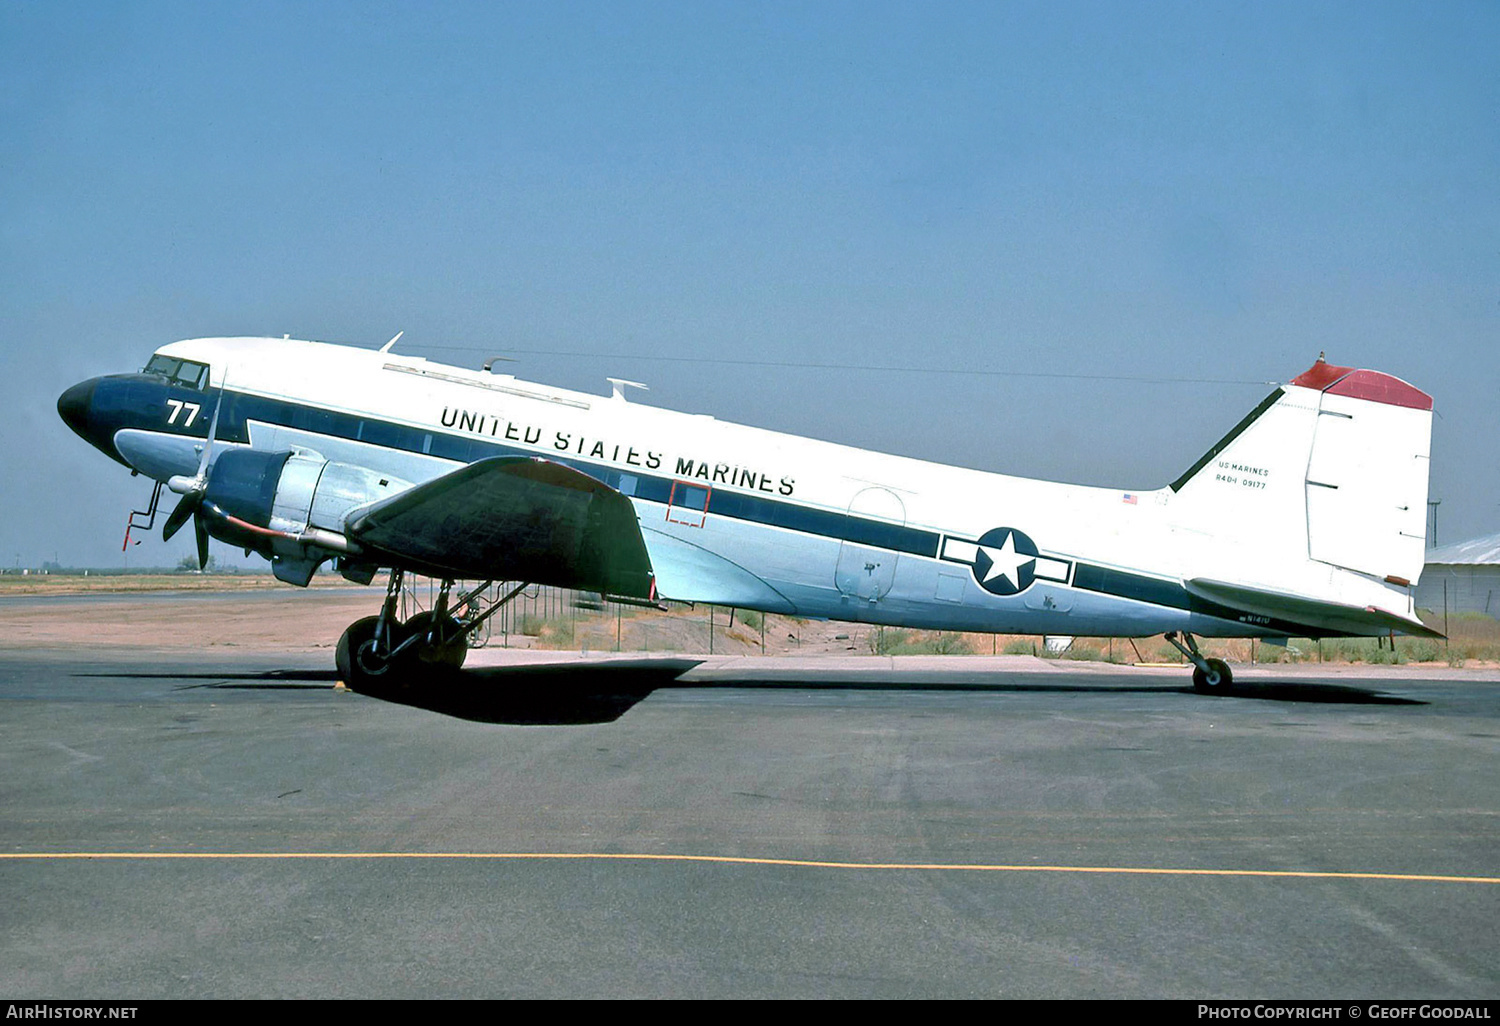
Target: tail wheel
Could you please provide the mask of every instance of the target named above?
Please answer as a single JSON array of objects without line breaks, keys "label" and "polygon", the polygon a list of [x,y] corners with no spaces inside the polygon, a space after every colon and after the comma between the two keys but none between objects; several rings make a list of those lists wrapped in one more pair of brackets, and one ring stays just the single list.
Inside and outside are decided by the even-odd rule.
[{"label": "tail wheel", "polygon": [[1216,658],[1206,659],[1207,669],[1195,668],[1193,675],[1194,688],[1201,692],[1216,692],[1226,690],[1232,684],[1232,671],[1225,661]]},{"label": "tail wheel", "polygon": [[446,615],[439,621],[433,612],[425,611],[413,615],[400,628],[400,640],[415,636],[419,639],[403,656],[411,656],[413,661],[425,665],[457,670],[463,665],[468,651],[467,634],[455,618]]}]

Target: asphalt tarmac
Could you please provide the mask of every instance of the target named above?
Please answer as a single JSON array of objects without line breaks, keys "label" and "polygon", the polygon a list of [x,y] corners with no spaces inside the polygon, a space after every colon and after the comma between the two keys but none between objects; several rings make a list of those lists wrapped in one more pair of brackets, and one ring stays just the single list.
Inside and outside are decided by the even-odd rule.
[{"label": "asphalt tarmac", "polygon": [[378,697],[335,690],[326,656],[218,652],[196,655],[0,651],[0,993],[8,998],[505,997],[1496,998],[1500,986],[1500,681],[1385,674],[1255,676],[1226,696],[1194,695],[1182,673],[968,669],[944,660],[829,664],[643,659],[486,667]]}]

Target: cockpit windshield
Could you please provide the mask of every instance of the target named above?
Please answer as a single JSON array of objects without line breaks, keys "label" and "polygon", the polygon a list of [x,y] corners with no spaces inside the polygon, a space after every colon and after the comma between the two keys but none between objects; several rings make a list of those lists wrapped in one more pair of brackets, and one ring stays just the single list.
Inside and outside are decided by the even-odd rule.
[{"label": "cockpit windshield", "polygon": [[143,369],[143,373],[165,377],[170,383],[200,390],[208,386],[209,378],[209,367],[205,364],[155,353]]}]

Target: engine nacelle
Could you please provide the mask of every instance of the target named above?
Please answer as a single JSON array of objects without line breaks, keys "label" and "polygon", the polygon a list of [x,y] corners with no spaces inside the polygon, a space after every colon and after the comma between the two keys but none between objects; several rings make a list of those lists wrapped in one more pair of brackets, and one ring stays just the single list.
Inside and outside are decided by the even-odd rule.
[{"label": "engine nacelle", "polygon": [[278,578],[303,585],[333,547],[325,543],[342,537],[347,515],[356,508],[407,489],[411,483],[361,466],[329,461],[306,451],[265,451],[236,447],[220,454],[210,468],[205,495],[206,505],[234,520],[215,517],[210,520],[210,532],[226,542],[252,549],[271,559]]}]

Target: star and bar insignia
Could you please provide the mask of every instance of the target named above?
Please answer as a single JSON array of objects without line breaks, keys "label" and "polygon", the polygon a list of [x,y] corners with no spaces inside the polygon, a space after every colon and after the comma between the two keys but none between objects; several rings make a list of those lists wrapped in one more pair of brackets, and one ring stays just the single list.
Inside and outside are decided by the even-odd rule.
[{"label": "star and bar insignia", "polygon": [[947,561],[968,564],[977,583],[988,592],[1000,596],[1010,596],[1025,591],[1038,579],[1066,583],[1071,569],[1070,561],[1054,559],[1041,555],[1039,548],[1029,536],[1017,529],[1002,526],[986,532],[976,542],[947,536],[944,540],[942,558]]}]

